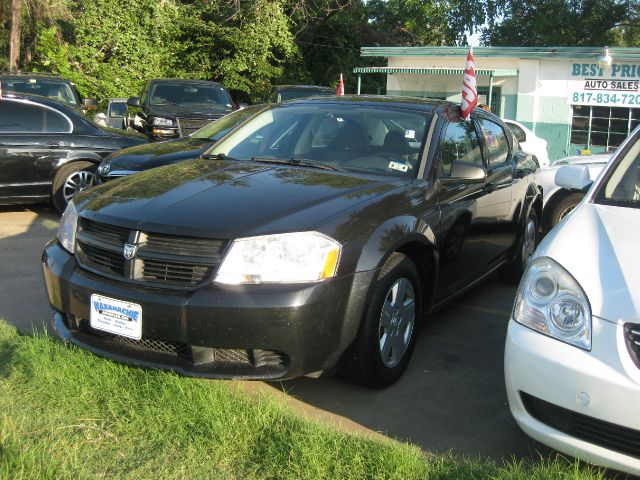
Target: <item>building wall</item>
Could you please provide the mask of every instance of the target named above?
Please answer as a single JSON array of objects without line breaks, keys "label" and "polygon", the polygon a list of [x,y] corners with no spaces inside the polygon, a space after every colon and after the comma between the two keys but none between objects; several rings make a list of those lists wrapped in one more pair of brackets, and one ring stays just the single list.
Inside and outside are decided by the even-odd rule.
[{"label": "building wall", "polygon": [[[548,152],[550,160],[577,154],[578,150],[586,145],[570,144],[573,107],[572,92],[583,90],[594,69],[589,60],[550,58],[529,59],[498,57],[475,57],[475,69],[518,69],[518,77],[494,77],[494,88],[499,88],[500,98],[498,115],[503,118],[516,120],[522,123],[548,142]],[[391,74],[387,76],[387,94],[442,98],[455,102],[460,102],[462,80],[461,76],[445,75]],[[466,58],[459,56],[452,57],[434,56],[397,56],[388,58],[388,67],[441,68],[464,68]],[[614,71],[597,72],[593,78],[621,78],[624,67],[614,65]],[[640,78],[640,64],[628,66],[627,77]],[[489,77],[479,76],[477,80],[478,88],[489,87]],[[592,152],[601,151],[605,148],[593,147]],[[576,67],[577,64],[589,66]]]}]

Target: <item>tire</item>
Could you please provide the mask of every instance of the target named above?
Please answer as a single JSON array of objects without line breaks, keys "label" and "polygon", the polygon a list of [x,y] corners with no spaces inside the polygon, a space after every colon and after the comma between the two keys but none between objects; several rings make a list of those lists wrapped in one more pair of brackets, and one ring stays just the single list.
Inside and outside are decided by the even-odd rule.
[{"label": "tire", "polygon": [[344,354],[339,369],[339,375],[353,382],[372,388],[384,388],[394,383],[402,374],[406,368],[414,349],[422,310],[422,292],[418,272],[412,261],[403,254],[393,253],[383,266],[373,287],[373,293],[355,340]]},{"label": "tire", "polygon": [[513,261],[507,268],[505,273],[508,280],[519,283],[533,255],[538,244],[540,234],[539,229],[539,224],[536,211],[532,208],[529,213],[519,240],[516,255]]},{"label": "tire", "polygon": [[59,169],[54,177],[52,185],[52,192],[51,196],[53,205],[62,213],[69,202],[76,194],[85,189],[92,186],[95,176],[96,165],[87,161],[78,161],[66,165]]},{"label": "tire", "polygon": [[580,193],[571,193],[565,197],[559,202],[555,205],[549,217],[549,229],[554,227],[569,213],[577,206],[584,197],[584,194]]}]

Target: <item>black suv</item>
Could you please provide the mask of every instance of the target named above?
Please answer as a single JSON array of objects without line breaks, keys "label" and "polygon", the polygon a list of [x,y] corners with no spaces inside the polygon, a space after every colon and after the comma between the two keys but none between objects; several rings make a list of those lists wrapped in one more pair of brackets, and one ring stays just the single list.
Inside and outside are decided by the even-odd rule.
[{"label": "black suv", "polygon": [[38,73],[24,73],[0,73],[0,79],[1,89],[3,94],[13,93],[18,94],[32,94],[54,99],[65,103],[85,114],[90,111],[95,110],[97,106],[96,100],[92,98],[83,98],[80,94],[76,86],[70,81],[54,74]]},{"label": "black suv", "polygon": [[224,86],[216,82],[199,80],[167,79],[155,79],[148,82],[143,89],[140,97],[130,97],[127,102],[130,107],[129,117],[130,127],[145,134],[152,140],[167,139],[187,136],[214,120],[226,115],[234,109],[232,98]]},{"label": "black suv", "polygon": [[0,104],[0,204],[39,202],[51,200],[57,209],[63,210],[74,195],[92,184],[95,168],[107,155],[122,148],[145,143],[146,139],[139,135],[100,127],[68,105],[48,98],[28,95],[3,94]]},{"label": "black suv", "polygon": [[459,117],[459,107],[450,103],[408,98],[348,96],[300,100],[269,106],[213,145],[200,159],[153,169],[101,185],[76,197],[64,213],[57,239],[48,244],[42,257],[47,292],[54,310],[53,325],[59,335],[96,353],[132,364],[171,369],[188,375],[272,379],[331,372],[337,366],[345,377],[369,386],[384,387],[399,378],[410,359],[423,314],[455,298],[502,266],[518,279],[535,250],[542,199],[534,178],[536,165],[531,156],[516,150],[511,132],[498,117],[477,109],[468,122]]}]

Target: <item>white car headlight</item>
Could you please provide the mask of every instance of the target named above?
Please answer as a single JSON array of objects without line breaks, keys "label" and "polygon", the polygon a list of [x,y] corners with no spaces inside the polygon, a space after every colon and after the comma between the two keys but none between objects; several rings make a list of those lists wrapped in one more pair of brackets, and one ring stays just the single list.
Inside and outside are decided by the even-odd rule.
[{"label": "white car headlight", "polygon": [[160,117],[153,117],[151,121],[151,124],[155,126],[168,126],[170,127],[174,125],[174,123],[172,119]]},{"label": "white car headlight", "polygon": [[76,235],[78,216],[73,201],[70,201],[67,206],[61,218],[57,236],[60,243],[69,253],[74,254],[75,252],[75,245]]},{"label": "white car headlight", "polygon": [[562,341],[587,350],[591,350],[591,327],[592,321],[589,303],[584,291],[568,271],[549,257],[539,257],[530,264],[520,284],[514,307],[513,318],[518,322],[542,333]]},{"label": "white car headlight", "polygon": [[300,232],[243,238],[235,240],[223,261],[215,278],[216,282],[224,284],[292,283],[315,282],[332,278],[336,272],[342,246],[333,239],[316,232]]}]

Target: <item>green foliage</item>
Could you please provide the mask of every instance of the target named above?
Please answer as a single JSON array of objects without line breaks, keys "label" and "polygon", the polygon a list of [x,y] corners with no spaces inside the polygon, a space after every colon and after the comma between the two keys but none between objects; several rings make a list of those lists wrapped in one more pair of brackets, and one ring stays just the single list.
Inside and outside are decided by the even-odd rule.
[{"label": "green foliage", "polygon": [[502,20],[489,25],[483,35],[483,43],[488,45],[517,46],[591,46],[602,47],[606,45],[613,46],[638,46],[637,40],[640,35],[640,23],[638,19],[638,0],[536,0],[525,2],[517,0],[508,0],[499,6],[498,11],[502,15]]},{"label": "green foliage", "polygon": [[283,65],[297,55],[298,51],[294,43],[289,20],[285,13],[283,0],[255,0],[246,7],[239,10],[229,12],[224,2],[197,3],[183,8],[181,17],[179,41],[177,47],[177,55],[181,60],[181,67],[187,71],[200,72],[206,76],[219,80],[233,92],[240,93],[241,97],[255,101],[262,97],[269,88],[272,82],[283,74]]}]

